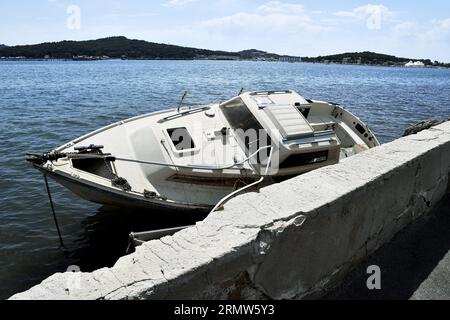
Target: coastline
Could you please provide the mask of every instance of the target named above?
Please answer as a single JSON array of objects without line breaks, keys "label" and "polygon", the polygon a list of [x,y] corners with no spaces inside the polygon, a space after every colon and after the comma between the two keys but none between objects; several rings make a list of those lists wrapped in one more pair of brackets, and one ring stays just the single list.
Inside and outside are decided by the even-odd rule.
[{"label": "coastline", "polygon": [[357,63],[340,63],[332,62],[328,63],[324,62],[295,61],[296,62],[264,59],[230,59],[186,58],[157,58],[153,59],[141,58],[132,58],[122,59],[118,58],[96,59],[67,59],[57,58],[53,59],[51,58],[47,59],[43,58],[38,59],[34,58],[22,58],[4,57],[0,57],[0,62],[51,62],[55,61],[60,62],[88,62],[111,61],[214,61],[237,62],[265,62],[274,63],[297,64],[308,64],[331,65],[356,66],[377,67],[394,68],[417,69],[450,69],[450,66],[442,66],[428,65],[421,67],[409,67],[399,64],[394,65]]}]

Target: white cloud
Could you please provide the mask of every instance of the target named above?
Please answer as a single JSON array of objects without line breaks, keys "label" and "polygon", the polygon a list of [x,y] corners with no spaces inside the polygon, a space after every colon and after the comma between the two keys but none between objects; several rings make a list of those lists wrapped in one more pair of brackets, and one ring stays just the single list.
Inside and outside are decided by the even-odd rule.
[{"label": "white cloud", "polygon": [[445,32],[449,32],[450,30],[450,18],[447,19],[438,21],[437,23],[437,27],[439,31]]},{"label": "white cloud", "polygon": [[318,17],[301,6],[293,3],[277,1],[269,1],[261,5],[256,6],[252,9],[239,11],[226,15],[218,16],[186,24],[180,24],[164,30],[153,30],[144,37],[163,42],[170,38],[172,43],[197,47],[235,51],[251,48],[257,48],[263,50],[282,54],[301,55],[307,55],[306,50],[310,49],[309,45],[319,38],[327,38],[333,30],[334,26],[321,21],[322,17]]},{"label": "white cloud", "polygon": [[166,0],[166,2],[162,5],[169,7],[181,7],[187,4],[198,1],[199,0]]},{"label": "white cloud", "polygon": [[263,29],[272,28],[280,28],[294,26],[297,24],[301,24],[305,23],[310,22],[309,18],[305,16],[286,15],[286,14],[275,13],[267,15],[263,15],[252,13],[241,12],[232,15],[223,17],[210,19],[203,22],[201,24],[206,26],[213,27],[223,27],[232,26],[249,27],[253,26],[255,27],[259,27]]},{"label": "white cloud", "polygon": [[378,5],[369,4],[355,8],[351,11],[339,11],[334,13],[335,16],[340,17],[346,17],[358,19],[365,19],[369,17],[369,16],[378,15],[382,16],[384,18],[389,18],[395,16],[394,12],[390,10],[390,9],[383,5]]},{"label": "white cloud", "polygon": [[408,21],[404,22],[402,22],[397,24],[393,26],[392,30],[396,36],[413,36],[417,34],[419,29],[419,28],[416,22]]},{"label": "white cloud", "polygon": [[394,26],[392,30],[395,36],[409,37],[421,40],[424,44],[444,38],[450,34],[450,18],[442,20],[434,20],[430,23],[424,24],[418,24],[418,23],[409,21],[400,23]]},{"label": "white cloud", "polygon": [[240,28],[245,32],[254,31],[260,34],[266,32],[283,32],[283,34],[297,32],[317,32],[329,30],[330,27],[323,25],[317,20],[310,18],[304,9],[303,5],[288,3],[283,3],[279,1],[272,1],[260,6],[251,12],[239,12],[231,15],[209,19],[198,23],[196,27],[204,27],[213,28],[217,31],[228,31],[229,29]]},{"label": "white cloud", "polygon": [[[405,12],[395,12],[382,5],[369,4],[346,11],[333,12],[317,11],[296,3],[292,0],[280,1],[267,1],[263,4],[258,4],[247,10],[238,10],[227,14],[212,16],[212,18],[187,23],[174,24],[167,27],[143,31],[137,38],[151,39],[158,42],[165,42],[196,47],[234,51],[251,48],[284,54],[312,56],[351,51],[376,51],[400,56],[430,58],[448,61],[450,29],[450,19],[426,21],[403,19]],[[366,23],[367,28],[357,27]]]},{"label": "white cloud", "polygon": [[356,16],[355,12],[351,11],[337,11],[339,12],[335,12],[334,15],[340,17],[356,17]]},{"label": "white cloud", "polygon": [[383,21],[387,21],[391,19],[395,16],[394,12],[385,6],[380,4],[380,5],[367,4],[367,5],[362,6],[355,8],[351,11],[339,11],[334,13],[334,16],[344,18],[348,18],[358,20],[366,20],[366,24],[368,29],[377,30],[381,30],[381,25]]},{"label": "white cloud", "polygon": [[278,1],[271,1],[267,3],[258,7],[256,11],[260,13],[270,14],[277,13],[299,14],[304,12],[304,6],[300,4],[286,3],[285,3]]},{"label": "white cloud", "polygon": [[446,41],[443,39],[446,39],[450,34],[450,18],[442,20],[434,20],[430,29],[429,30],[423,33],[423,37],[429,39],[431,42],[431,40],[438,41]]}]

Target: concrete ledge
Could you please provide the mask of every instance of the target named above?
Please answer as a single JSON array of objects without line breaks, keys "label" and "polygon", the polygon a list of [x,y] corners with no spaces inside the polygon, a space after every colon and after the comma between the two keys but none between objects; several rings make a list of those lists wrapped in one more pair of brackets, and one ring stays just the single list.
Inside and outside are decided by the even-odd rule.
[{"label": "concrete ledge", "polygon": [[15,295],[12,299],[231,299],[265,298],[282,299],[319,297],[324,289],[336,283],[362,259],[388,241],[400,230],[418,217],[427,213],[447,192],[450,168],[450,121],[415,135],[405,137],[345,160],[336,165],[320,169],[284,182],[264,188],[259,192],[242,195],[227,203],[224,210],[214,213],[194,227],[181,231],[173,236],[150,242],[138,248],[134,254],[121,258],[113,268],[80,274],[79,287],[70,286],[72,273],[56,274],[26,292]]}]

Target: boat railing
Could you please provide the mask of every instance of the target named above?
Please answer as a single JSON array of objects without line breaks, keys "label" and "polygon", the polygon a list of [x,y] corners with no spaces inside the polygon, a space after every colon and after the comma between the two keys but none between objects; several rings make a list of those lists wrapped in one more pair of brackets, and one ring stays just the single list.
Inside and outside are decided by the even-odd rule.
[{"label": "boat railing", "polygon": [[185,91],[179,103],[178,110],[177,110],[179,114],[181,109],[183,105],[183,104],[188,92],[186,91]]},{"label": "boat railing", "polygon": [[125,162],[131,162],[140,164],[161,166],[184,169],[196,169],[203,170],[207,169],[216,171],[219,170],[224,170],[231,169],[237,167],[241,167],[242,165],[258,155],[262,150],[272,149],[272,146],[263,146],[243,160],[230,164],[220,166],[206,165],[180,165],[162,162],[141,160],[128,158],[119,157],[111,155],[91,154],[69,153],[62,155],[70,159],[101,159],[112,162],[118,161]]}]

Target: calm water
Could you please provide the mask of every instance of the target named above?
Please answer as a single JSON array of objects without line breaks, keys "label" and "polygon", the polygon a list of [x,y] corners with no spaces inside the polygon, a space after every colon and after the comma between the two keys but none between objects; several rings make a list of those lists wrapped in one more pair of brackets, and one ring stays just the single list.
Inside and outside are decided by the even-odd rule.
[{"label": "calm water", "polygon": [[[192,61],[102,61],[98,62],[0,62],[0,138],[1,142],[0,159],[0,298],[5,298],[38,283],[55,272],[65,271],[70,264],[77,264],[85,271],[113,264],[118,257],[124,253],[129,232],[167,226],[175,222],[175,217],[159,218],[157,212],[119,212],[83,201],[56,184],[51,183],[63,235],[68,251],[58,250],[58,241],[41,175],[24,161],[25,153],[45,151],[107,124],[144,113],[175,106],[184,90],[189,90],[188,102],[203,103],[223,101],[237,94],[242,86],[247,90],[295,89],[306,97],[342,103],[370,126],[382,142],[388,142],[400,136],[408,125],[427,118],[445,118],[450,116],[450,69],[414,69],[308,64],[295,64],[248,62]],[[187,217],[180,224],[192,218]]]}]

